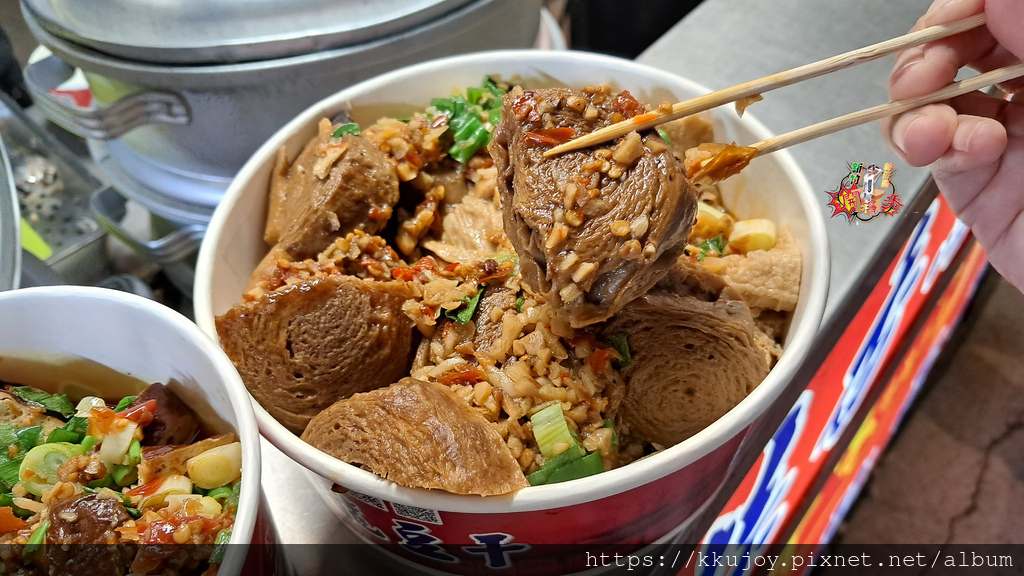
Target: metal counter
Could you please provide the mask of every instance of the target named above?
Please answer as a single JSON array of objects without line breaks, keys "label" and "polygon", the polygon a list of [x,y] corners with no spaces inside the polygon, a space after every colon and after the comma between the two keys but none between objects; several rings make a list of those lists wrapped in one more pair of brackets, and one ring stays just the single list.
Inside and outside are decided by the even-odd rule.
[{"label": "metal counter", "polygon": [[[930,4],[930,0],[911,0],[895,3],[878,0],[827,2],[807,0],[706,0],[639,57],[638,61],[682,75],[715,90],[897,36],[909,29]],[[833,259],[831,285],[823,327],[830,325],[841,305],[865,296],[854,288],[886,244],[901,243],[935,191],[922,191],[928,181],[928,171],[907,166],[885,147],[876,122],[794,147],[791,152],[815,190],[821,190],[821,209],[826,221]],[[749,111],[776,134],[887,101],[886,85],[893,59],[889,57],[765,94],[765,101],[754,104]],[[281,543],[352,543],[357,538],[342,526],[315,493],[306,472],[264,441],[264,486]],[[845,218],[829,218],[826,191],[835,189],[845,174],[847,162],[894,162],[897,172],[893,179],[905,208],[895,217],[880,216],[868,222],[849,224]],[[304,548],[289,557],[298,573],[317,573],[328,568],[324,560]],[[758,453],[773,431],[768,417],[761,432],[754,431],[750,448]],[[699,538],[707,526],[698,524],[693,533]],[[342,568],[332,563],[332,571]]]}]

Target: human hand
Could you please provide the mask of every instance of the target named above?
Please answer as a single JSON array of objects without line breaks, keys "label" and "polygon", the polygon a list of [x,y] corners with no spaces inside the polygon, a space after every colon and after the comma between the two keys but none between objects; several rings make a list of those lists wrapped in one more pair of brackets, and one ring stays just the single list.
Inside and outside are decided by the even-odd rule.
[{"label": "human hand", "polygon": [[[1020,290],[1024,291],[1024,189],[1024,105],[974,92],[942,104],[932,104],[884,122],[883,133],[889,145],[909,164],[916,166],[930,165],[939,188],[956,214],[971,228],[996,270]],[[907,50],[898,55],[889,82],[891,100],[902,100],[930,93],[952,82],[962,65],[984,72],[1024,60],[1024,0],[936,0],[915,26],[915,30],[964,18],[985,11],[988,25],[956,36]],[[1018,80],[999,86],[1009,93],[1024,92],[1024,81]]]}]

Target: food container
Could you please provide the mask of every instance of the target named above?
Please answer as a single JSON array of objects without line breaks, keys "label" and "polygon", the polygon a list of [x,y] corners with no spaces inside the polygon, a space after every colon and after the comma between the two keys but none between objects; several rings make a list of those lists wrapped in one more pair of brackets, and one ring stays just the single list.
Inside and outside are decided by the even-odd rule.
[{"label": "food container", "polygon": [[0,137],[0,291],[10,290],[19,287],[21,263],[20,223],[20,214],[12,172],[2,137]]},{"label": "food container", "polygon": [[[618,469],[566,483],[526,488],[510,496],[484,498],[402,487],[313,449],[256,406],[261,432],[288,456],[315,473],[329,507],[358,534],[370,542],[395,545],[418,541],[440,547],[458,563],[445,563],[400,546],[388,548],[426,566],[448,572],[471,574],[483,569],[483,561],[461,546],[479,546],[482,540],[531,545],[529,553],[509,554],[513,574],[565,573],[585,567],[565,564],[565,549],[546,544],[587,544],[592,553],[603,545],[641,546],[671,540],[720,486],[749,427],[787,385],[805,356],[823,313],[829,275],[828,246],[819,200],[790,156],[783,152],[755,160],[738,176],[721,183],[725,204],[741,218],[766,217],[790,227],[802,248],[801,296],[785,343],[785,353],[759,387],[724,416],[694,436],[666,450]],[[317,120],[345,111],[365,125],[384,115],[404,116],[455,89],[478,84],[486,74],[532,87],[560,85],[579,87],[606,82],[647,102],[680,101],[709,91],[682,78],[630,61],[579,52],[496,51],[443,59],[399,70],[355,85],[311,107],[268,140],[243,167],[214,216],[200,251],[194,296],[197,323],[207,334],[216,335],[214,318],[239,301],[250,273],[268,250],[262,239],[266,213],[268,185],[275,154],[283,145],[293,158],[317,131]],[[713,120],[717,141],[751,143],[770,136],[767,130],[748,114],[741,119],[730,109],[714,110]]]},{"label": "food container", "polygon": [[[21,4],[26,22],[37,39],[54,54],[25,68],[26,83],[36,103],[52,121],[89,140],[91,154],[115,188],[160,217],[182,226],[206,223],[234,175],[259,145],[308,105],[355,82],[395,68],[434,57],[493,47],[516,48],[532,46],[538,34],[540,0],[431,0],[367,2],[358,1],[294,3],[265,0],[243,3],[224,1],[204,3],[202,11],[181,3],[124,2],[92,6],[59,0],[27,0]],[[84,70],[97,105],[88,109],[74,106],[50,93],[71,75],[73,66]]]},{"label": "food container", "polygon": [[211,416],[236,433],[242,445],[241,497],[230,542],[239,546],[230,546],[219,574],[241,574],[248,546],[253,537],[261,500],[259,434],[246,391],[232,364],[215,343],[184,317],[171,309],[141,297],[118,291],[99,288],[61,286],[21,289],[0,294],[0,356],[37,356],[77,357],[93,361],[146,382],[165,382],[202,416]]}]

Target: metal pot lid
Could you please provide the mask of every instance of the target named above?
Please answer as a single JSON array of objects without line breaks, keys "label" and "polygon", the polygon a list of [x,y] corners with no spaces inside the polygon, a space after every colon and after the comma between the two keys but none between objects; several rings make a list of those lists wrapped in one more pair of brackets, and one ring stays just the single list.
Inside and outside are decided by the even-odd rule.
[{"label": "metal pot lid", "polygon": [[18,287],[20,278],[21,260],[20,225],[19,207],[11,168],[3,142],[0,137],[0,291],[13,289]]},{"label": "metal pot lid", "polygon": [[22,0],[21,5],[26,19],[36,20],[46,31],[72,42],[124,59],[167,64],[206,64],[243,62],[300,55],[374,40],[424,24],[473,0],[248,0],[244,3],[231,0],[170,0],[159,2],[140,0],[109,0],[101,2],[83,2],[79,0]]}]

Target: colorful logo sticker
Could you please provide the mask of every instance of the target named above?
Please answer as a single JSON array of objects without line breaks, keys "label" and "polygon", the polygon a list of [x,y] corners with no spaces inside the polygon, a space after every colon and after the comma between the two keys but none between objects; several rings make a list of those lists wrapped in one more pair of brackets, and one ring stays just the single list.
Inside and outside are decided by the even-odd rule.
[{"label": "colorful logo sticker", "polygon": [[847,174],[841,181],[836,190],[828,192],[829,198],[828,206],[833,210],[831,217],[842,215],[847,217],[849,222],[856,220],[868,221],[880,215],[894,216],[903,207],[892,178],[897,174],[892,163],[886,163],[882,166],[856,162],[847,164]]}]

